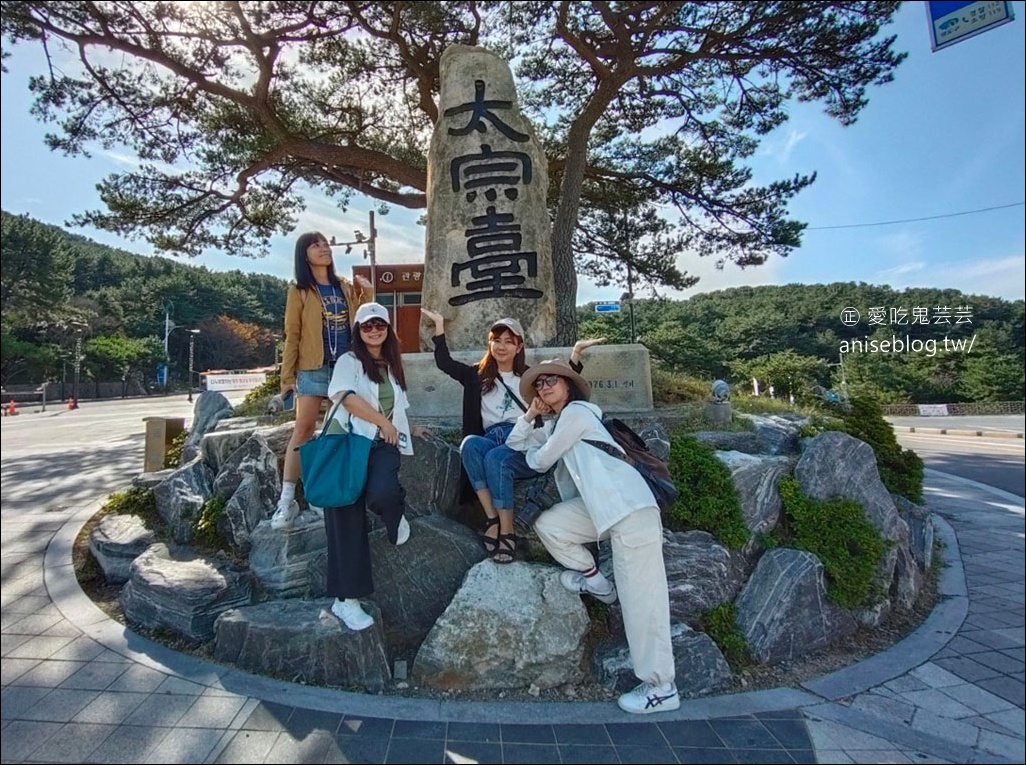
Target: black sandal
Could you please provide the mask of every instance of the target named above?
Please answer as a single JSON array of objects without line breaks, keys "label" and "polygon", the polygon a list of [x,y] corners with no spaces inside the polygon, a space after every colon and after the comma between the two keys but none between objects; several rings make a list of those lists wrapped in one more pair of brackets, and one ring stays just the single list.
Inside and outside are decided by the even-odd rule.
[{"label": "black sandal", "polygon": [[491,537],[486,532],[492,528],[498,526],[500,522],[499,516],[487,519],[485,529],[479,534],[486,553],[489,556],[494,555],[498,547],[499,542],[498,537]]},{"label": "black sandal", "polygon": [[500,564],[508,564],[514,562],[517,549],[517,538],[514,533],[506,534],[499,533],[497,540],[496,548],[492,555],[493,562]]}]

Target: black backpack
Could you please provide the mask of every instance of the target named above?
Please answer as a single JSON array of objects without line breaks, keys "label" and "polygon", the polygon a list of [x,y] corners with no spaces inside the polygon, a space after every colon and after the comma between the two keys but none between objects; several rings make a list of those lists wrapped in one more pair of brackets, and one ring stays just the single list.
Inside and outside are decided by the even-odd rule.
[{"label": "black backpack", "polygon": [[602,450],[609,454],[630,464],[641,474],[652,492],[661,511],[666,512],[678,501],[680,494],[672,480],[667,462],[661,459],[651,451],[646,443],[636,432],[620,419],[606,417],[601,422],[615,442],[624,449],[625,455],[606,442],[585,439],[585,442]]}]

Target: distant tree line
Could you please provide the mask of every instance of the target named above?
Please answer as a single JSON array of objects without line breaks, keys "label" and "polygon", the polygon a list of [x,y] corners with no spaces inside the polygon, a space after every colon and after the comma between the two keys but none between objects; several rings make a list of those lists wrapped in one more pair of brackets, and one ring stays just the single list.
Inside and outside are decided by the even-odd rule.
[{"label": "distant tree line", "polygon": [[278,278],[235,271],[217,272],[159,257],[145,257],[109,247],[30,218],[2,212],[0,307],[2,311],[2,379],[4,386],[68,378],[73,374],[75,347],[80,335],[82,344],[81,381],[110,381],[135,379],[150,387],[164,356],[165,310],[169,311],[174,328],[167,339],[172,381],[185,384],[189,366],[189,329],[195,329],[194,369],[264,367],[274,363],[281,330],[287,282]]},{"label": "distant tree line", "polygon": [[[636,333],[655,359],[667,368],[701,378],[728,380],[736,390],[751,391],[756,377],[764,394],[772,384],[777,396],[804,398],[822,394],[821,387],[841,391],[842,373],[850,395],[870,395],[884,403],[930,403],[972,401],[1024,400],[1024,300],[1011,301],[947,289],[920,288],[896,290],[886,286],[850,283],[745,287],[696,295],[685,301],[662,299],[636,300],[634,306]],[[578,308],[582,336],[606,335],[611,342],[627,342],[631,331],[627,301],[619,314],[596,314],[592,303]],[[849,307],[859,311],[859,321],[852,323]]]}]

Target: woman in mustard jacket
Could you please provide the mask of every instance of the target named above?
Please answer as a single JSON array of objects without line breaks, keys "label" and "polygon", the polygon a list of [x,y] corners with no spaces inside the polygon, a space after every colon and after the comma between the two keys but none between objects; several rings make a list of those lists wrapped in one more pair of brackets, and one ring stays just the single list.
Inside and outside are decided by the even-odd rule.
[{"label": "woman in mustard jacket", "polygon": [[295,427],[285,455],[282,492],[271,522],[272,528],[283,529],[292,527],[300,508],[294,497],[300,473],[300,460],[297,448],[312,437],[323,401],[326,397],[334,363],[349,351],[354,317],[358,308],[373,299],[372,286],[364,277],[356,277],[356,284],[335,274],[331,248],[326,238],[318,232],[303,233],[297,240],[295,248],[295,284],[289,286],[285,310],[285,338],[281,372],[281,393],[283,397],[296,395]]}]

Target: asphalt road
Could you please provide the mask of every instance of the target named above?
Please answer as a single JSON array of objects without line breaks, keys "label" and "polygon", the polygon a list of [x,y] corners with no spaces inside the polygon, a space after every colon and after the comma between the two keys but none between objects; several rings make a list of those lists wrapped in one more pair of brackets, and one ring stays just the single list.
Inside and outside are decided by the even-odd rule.
[{"label": "asphalt road", "polygon": [[1026,447],[1023,440],[1011,438],[999,438],[921,433],[896,432],[899,443],[904,447],[913,449],[924,461],[925,467],[966,478],[998,488],[1021,497],[1026,496],[1024,485],[1026,481]]},{"label": "asphalt road", "polygon": [[[143,468],[145,428],[144,416],[185,417],[187,428],[191,422],[194,404],[184,394],[164,397],[83,402],[79,409],[71,411],[60,405],[51,405],[41,414],[36,406],[21,407],[18,416],[0,418],[0,513],[4,519],[19,513],[75,509],[128,484]],[[245,390],[228,394],[229,401],[235,405],[244,398]]]}]

